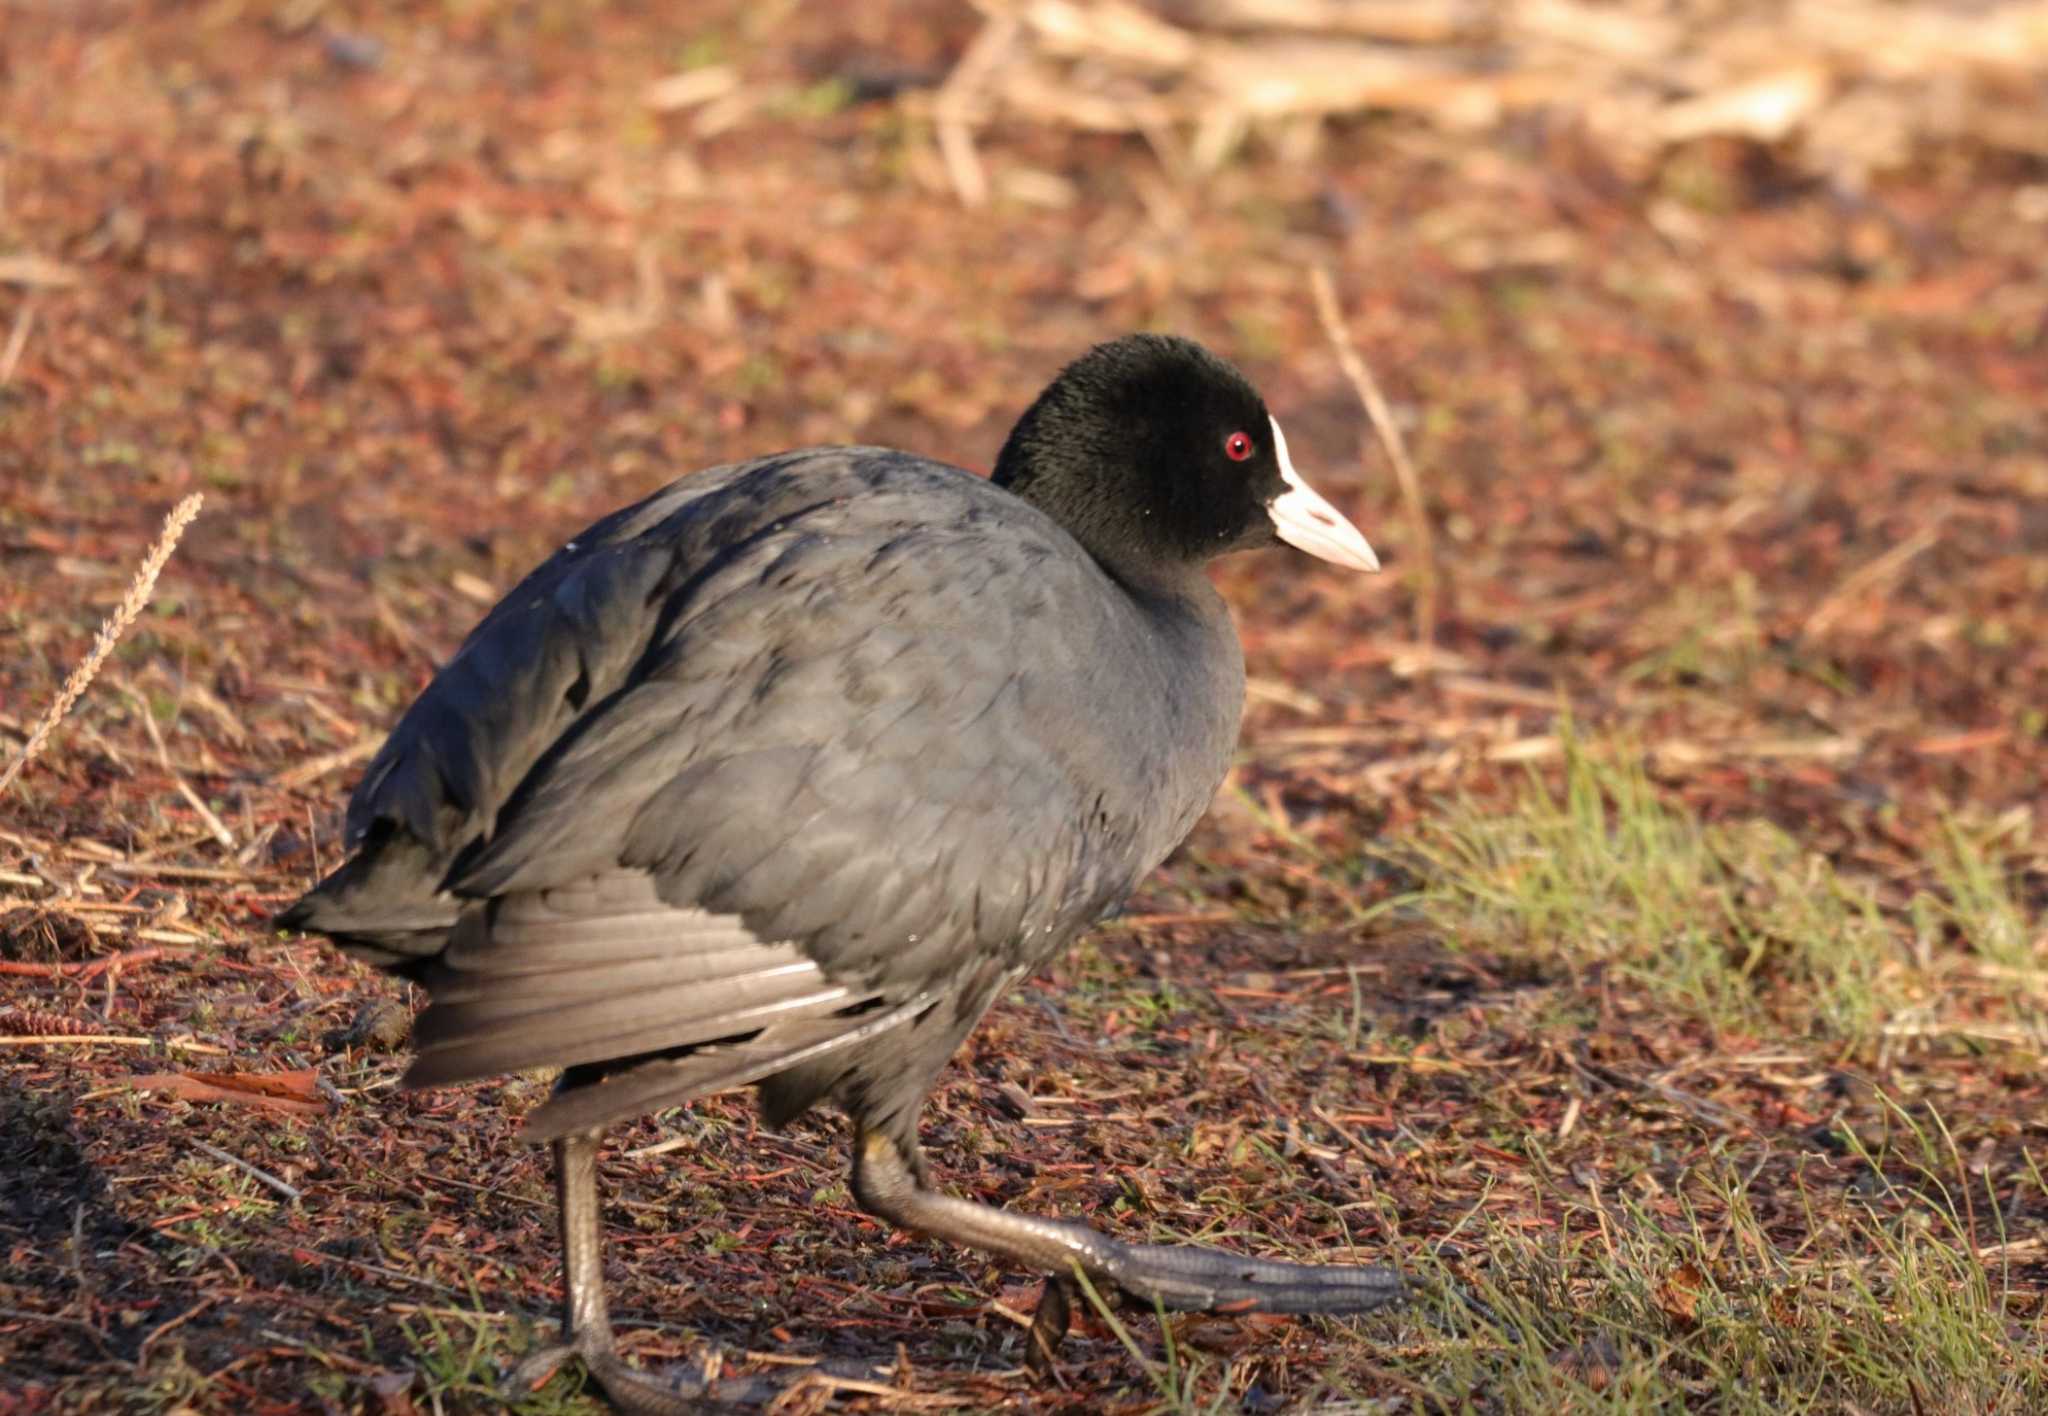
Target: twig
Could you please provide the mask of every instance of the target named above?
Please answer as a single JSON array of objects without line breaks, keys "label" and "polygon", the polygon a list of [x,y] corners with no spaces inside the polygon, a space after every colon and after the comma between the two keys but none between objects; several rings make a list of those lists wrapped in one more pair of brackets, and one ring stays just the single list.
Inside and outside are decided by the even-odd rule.
[{"label": "twig", "polygon": [[303,1198],[301,1191],[249,1162],[223,1149],[202,1141],[195,1140],[191,1143],[198,1149],[219,1160],[237,1167],[295,1203]]},{"label": "twig", "polygon": [[1733,1109],[1660,1081],[1634,1076],[1580,1056],[1570,1060],[1573,1067],[1583,1075],[1616,1088],[1632,1088],[1649,1094],[1715,1128],[1726,1131],[1746,1131],[1752,1129],[1748,1120]]},{"label": "twig", "polygon": [[772,1401],[767,1408],[770,1413],[797,1408],[801,1399],[815,1392],[827,1395],[844,1392],[887,1398],[890,1409],[927,1410],[959,1410],[959,1400],[952,1395],[914,1393],[897,1386],[869,1380],[839,1376],[820,1371],[812,1371],[798,1379]]},{"label": "twig", "polygon": [[36,296],[32,292],[24,298],[11,327],[4,350],[0,350],[0,388],[4,388],[11,382],[32,330],[36,311]]},{"label": "twig", "polygon": [[[271,1253],[286,1255],[298,1263],[308,1265],[334,1263],[389,1279],[408,1283],[440,1293],[460,1301],[471,1296],[461,1291],[427,1278],[334,1253],[299,1245],[265,1245],[260,1247]],[[658,1328],[657,1324],[646,1324]]]},{"label": "twig", "polygon": [[45,963],[0,961],[0,974],[47,977],[77,973],[82,981],[89,981],[102,972],[128,964],[150,961],[163,956],[163,949],[152,947],[89,960],[64,963]]},{"label": "twig", "polygon": [[1911,561],[1937,543],[1947,512],[1943,509],[1936,512],[1932,523],[1849,574],[1808,617],[1801,631],[1802,638],[1810,639],[1824,635],[1858,598],[1899,573]]},{"label": "twig", "polygon": [[1341,368],[1349,380],[1395,470],[1415,541],[1420,578],[1416,608],[1415,641],[1426,649],[1434,650],[1438,589],[1433,539],[1417,474],[1401,434],[1372,371],[1358,351],[1343,321],[1333,282],[1327,268],[1319,265],[1310,268],[1310,279],[1318,315]]},{"label": "twig", "polygon": [[231,852],[238,850],[238,843],[226,827],[173,764],[149,702],[124,685],[123,690],[136,706],[163,770],[171,777],[179,792],[193,809],[214,839],[225,849]]},{"label": "twig", "polygon": [[99,869],[111,874],[134,877],[238,882],[254,880],[258,876],[246,870],[184,865],[143,860],[128,861],[104,860],[94,857],[79,857],[96,860]]},{"label": "twig", "polygon": [[4,793],[26,765],[40,752],[53,732],[94,678],[126,629],[147,604],[159,575],[183,533],[200,509],[204,494],[194,493],[177,504],[166,518],[162,532],[145,557],[121,602],[103,623],[86,657],[74,668],[55,700],[36,722],[20,750],[0,775],[0,793]]},{"label": "twig", "polygon": [[192,1320],[227,1299],[226,1294],[216,1294],[198,1301],[181,1313],[154,1328],[142,1338],[137,1350],[136,1364],[139,1369],[146,1361],[151,1345],[171,1330]]},{"label": "twig", "polygon": [[113,1350],[105,1334],[88,1322],[61,1316],[8,1307],[0,1307],[0,1319],[58,1326],[78,1330],[88,1335],[104,1354]]},{"label": "twig", "polygon": [[117,973],[124,966],[154,961],[165,957],[165,949],[158,947],[147,947],[107,956],[89,962],[79,972],[78,978],[80,982],[90,982],[102,973],[110,972]]},{"label": "twig", "polygon": [[307,786],[329,773],[349,766],[373,756],[380,746],[379,740],[372,736],[367,736],[352,744],[308,760],[272,778],[272,784],[280,789],[293,790]]},{"label": "twig", "polygon": [[66,288],[79,284],[81,277],[78,268],[33,252],[22,252],[0,258],[0,283],[18,285],[29,290]]},{"label": "twig", "polygon": [[2048,1029],[2023,1023],[1915,1023],[1906,1020],[1905,1023],[1886,1023],[1882,1029],[1885,1037],[1965,1037],[1979,1043],[2010,1043],[2016,1047],[2039,1047],[2048,1041]]}]

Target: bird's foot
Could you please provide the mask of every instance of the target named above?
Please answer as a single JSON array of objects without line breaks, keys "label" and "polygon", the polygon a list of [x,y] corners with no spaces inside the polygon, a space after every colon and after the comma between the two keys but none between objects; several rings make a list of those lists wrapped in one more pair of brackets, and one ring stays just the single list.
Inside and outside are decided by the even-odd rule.
[{"label": "bird's foot", "polygon": [[1219,1313],[1364,1314],[1409,1297],[1410,1285],[1394,1270],[1379,1266],[1319,1265],[1260,1259],[1204,1247],[1131,1244],[1075,1221],[1017,1213],[937,1192],[928,1186],[912,1140],[864,1126],[856,1153],[853,1191],[866,1210],[897,1225],[996,1254],[1017,1264],[1054,1275],[1032,1327],[1026,1357],[1033,1370],[1044,1371],[1057,1352],[1075,1287],[1082,1279],[1143,1306]]},{"label": "bird's foot", "polygon": [[[1395,1270],[1381,1266],[1318,1265],[1258,1259],[1198,1246],[1131,1245],[1103,1236],[1104,1250],[1096,1254],[1097,1273],[1109,1294],[1130,1305],[1226,1315],[1246,1313],[1357,1315],[1406,1300],[1414,1290]],[[1071,1305],[1080,1285],[1073,1276],[1049,1277],[1026,1340],[1025,1368],[1036,1376],[1048,1375],[1068,1333]]]},{"label": "bird's foot", "polygon": [[531,1395],[562,1363],[572,1357],[578,1358],[617,1409],[629,1416],[700,1416],[717,1408],[701,1400],[702,1392],[684,1392],[626,1364],[606,1332],[602,1337],[581,1335],[569,1342],[552,1345],[528,1354],[501,1384],[500,1396],[508,1405]]},{"label": "bird's foot", "polygon": [[1260,1259],[1201,1246],[1138,1245],[1112,1240],[1101,1274],[1137,1304],[1179,1311],[1206,1311],[1220,1314],[1249,1313],[1358,1315],[1399,1302],[1412,1295],[1410,1285],[1397,1271],[1383,1266],[1327,1265]]}]

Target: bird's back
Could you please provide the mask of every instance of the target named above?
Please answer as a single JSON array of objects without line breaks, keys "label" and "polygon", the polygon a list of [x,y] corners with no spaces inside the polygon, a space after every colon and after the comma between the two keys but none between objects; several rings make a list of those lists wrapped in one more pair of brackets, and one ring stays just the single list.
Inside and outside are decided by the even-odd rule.
[{"label": "bird's back", "polygon": [[1055,524],[1015,496],[956,469],[876,448],[819,449],[696,474],[588,529],[509,592],[409,709],[357,788],[347,818],[350,860],[283,917],[430,983],[415,1080],[439,1081],[535,1065],[597,1062],[775,1034],[791,1046],[923,997],[947,998],[970,1026],[991,993],[1112,907],[1181,839],[1214,792],[1234,741],[1243,683],[1235,636],[1214,592],[1138,598],[1114,582]]}]

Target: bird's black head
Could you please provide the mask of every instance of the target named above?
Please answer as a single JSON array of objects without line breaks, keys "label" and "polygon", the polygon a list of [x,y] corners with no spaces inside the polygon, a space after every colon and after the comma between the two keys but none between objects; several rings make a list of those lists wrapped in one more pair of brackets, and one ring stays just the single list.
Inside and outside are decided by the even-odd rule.
[{"label": "bird's black head", "polygon": [[1377,561],[1362,535],[1294,472],[1284,437],[1258,393],[1236,369],[1188,339],[1138,333],[1099,345],[1065,368],[1020,418],[999,455],[993,479],[1052,516],[1108,569],[1124,578],[1174,578],[1226,552],[1289,543],[1323,559],[1355,569],[1377,570]]}]

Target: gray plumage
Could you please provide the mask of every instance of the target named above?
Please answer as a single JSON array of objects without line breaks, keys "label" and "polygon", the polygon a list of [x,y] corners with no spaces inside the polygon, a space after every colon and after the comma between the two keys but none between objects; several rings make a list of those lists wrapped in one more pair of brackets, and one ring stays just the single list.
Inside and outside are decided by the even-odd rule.
[{"label": "gray plumage", "polygon": [[[473,633],[402,719],[351,798],[345,832],[353,858],[285,918],[428,984],[409,1085],[433,1085],[543,1065],[592,1065],[597,1094],[537,1112],[529,1134],[551,1136],[566,1115],[590,1126],[741,1082],[763,1082],[770,1116],[783,1119],[824,1098],[910,1120],[926,1085],[1003,985],[1038,966],[1119,902],[1181,839],[1213,795],[1236,737],[1243,667],[1226,611],[1205,581],[1162,590],[1122,587],[1057,524],[1006,490],[953,468],[881,449],[838,447],[697,473],[591,527],[519,584]],[[617,1063],[717,1046],[629,1083]]]}]

